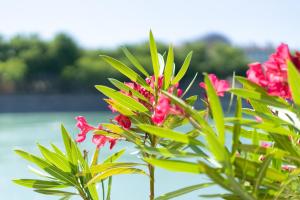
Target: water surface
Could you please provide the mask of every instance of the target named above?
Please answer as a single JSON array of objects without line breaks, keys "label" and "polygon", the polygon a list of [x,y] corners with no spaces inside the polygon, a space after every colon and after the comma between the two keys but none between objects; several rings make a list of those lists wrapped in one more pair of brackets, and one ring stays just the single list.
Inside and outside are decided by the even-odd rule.
[{"label": "water surface", "polygon": [[[41,200],[60,199],[57,197],[51,197],[38,194],[29,189],[18,186],[11,182],[12,179],[19,178],[32,178],[35,176],[28,170],[28,166],[34,166],[23,160],[12,151],[17,148],[37,153],[37,142],[48,147],[51,142],[62,148],[60,129],[60,124],[64,124],[71,135],[75,136],[78,132],[75,123],[74,117],[80,115],[86,116],[88,121],[95,126],[100,122],[108,122],[113,116],[109,113],[105,112],[71,113],[36,113],[14,114],[0,114],[0,199],[21,200]],[[148,199],[148,181],[147,177],[140,175],[120,175],[113,177],[112,200],[144,200]],[[203,182],[210,182],[206,177],[180,173],[171,173],[161,169],[156,170],[157,177],[156,184],[156,194],[159,195],[186,186]],[[111,151],[106,147],[101,150],[100,158],[105,158],[110,153],[115,152],[123,148],[127,148],[126,153],[121,159],[121,161],[138,161],[135,154],[131,154],[135,151],[134,147],[125,142],[121,142]],[[211,192],[209,190],[220,190],[216,187],[195,192],[176,199],[179,200],[188,200],[201,199],[197,195]],[[89,140],[80,146],[83,149],[93,150],[94,146]]]}]

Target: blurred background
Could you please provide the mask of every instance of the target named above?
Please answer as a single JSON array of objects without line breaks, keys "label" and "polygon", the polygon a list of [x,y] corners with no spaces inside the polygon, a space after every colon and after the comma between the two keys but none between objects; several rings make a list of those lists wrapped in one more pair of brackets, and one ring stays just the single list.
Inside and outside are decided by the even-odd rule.
[{"label": "blurred background", "polygon": [[[108,84],[107,78],[111,77],[126,81],[122,75],[100,60],[99,54],[106,54],[129,64],[122,52],[122,47],[127,47],[150,72],[152,70],[147,39],[149,30],[152,29],[158,43],[159,52],[163,54],[167,49],[169,42],[175,46],[175,61],[178,70],[188,52],[193,50],[193,57],[187,77],[182,82],[183,87],[187,85],[196,72],[200,72],[197,82],[201,81],[201,72],[215,73],[222,78],[230,79],[234,70],[237,75],[245,75],[247,63],[257,61],[263,62],[281,42],[287,43],[293,51],[300,47],[300,38],[299,17],[300,3],[295,0],[277,1],[267,0],[263,1],[257,0],[212,0],[208,1],[196,0],[167,0],[163,1],[155,0],[150,1],[142,0],[88,0],[84,1],[76,0],[46,0],[42,1],[34,0],[19,1],[15,0],[0,0],[0,152],[0,197],[14,199],[45,199],[28,190],[13,185],[10,180],[14,178],[28,176],[25,163],[14,155],[12,150],[17,147],[33,149],[36,142],[41,140],[46,143],[53,142],[60,144],[59,132],[58,128],[60,123],[65,123],[74,136],[78,131],[74,128],[75,122],[73,118],[78,115],[84,115],[96,124],[112,116],[106,112],[107,108],[101,99],[102,97],[94,88],[94,84]],[[167,177],[160,182],[160,194],[176,188],[176,183],[167,183]],[[141,187],[136,197],[125,198],[128,191],[114,199],[146,199],[142,196],[147,189],[146,185],[144,191]],[[179,177],[178,181],[184,186],[190,182]],[[128,185],[127,191],[133,190],[138,185],[132,181],[132,188]],[[201,93],[196,83],[192,93]],[[122,188],[124,178],[117,184]]]}]

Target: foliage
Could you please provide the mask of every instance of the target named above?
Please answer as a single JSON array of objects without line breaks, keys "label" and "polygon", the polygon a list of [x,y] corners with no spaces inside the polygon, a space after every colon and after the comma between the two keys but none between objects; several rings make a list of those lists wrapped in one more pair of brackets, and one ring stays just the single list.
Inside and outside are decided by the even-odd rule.
[{"label": "foliage", "polygon": [[[41,39],[36,35],[31,35],[27,36],[19,35],[7,40],[0,39],[0,62],[6,64],[6,60],[19,60],[25,64],[25,69],[23,75],[11,81],[11,84],[15,87],[10,87],[9,91],[0,88],[2,93],[7,92],[45,93],[88,92],[95,92],[89,85],[102,84],[107,84],[106,77],[112,77],[121,80],[126,80],[122,76],[109,68],[107,68],[106,64],[99,59],[99,54],[104,54],[109,55],[123,62],[128,65],[130,62],[127,57],[123,52],[123,48],[119,47],[112,49],[83,49],[68,35],[60,33],[55,36],[51,41],[45,41]],[[231,76],[231,71],[234,70],[241,76],[245,71],[246,58],[241,49],[231,46],[230,43],[224,43],[221,41],[212,42],[211,40],[203,40],[199,41],[195,41],[174,47],[176,57],[175,59],[176,63],[182,63],[186,54],[186,48],[194,51],[193,58],[190,69],[183,82],[187,82],[198,71],[205,71],[215,73],[224,77]],[[139,44],[125,45],[129,51],[133,53],[139,62],[152,74],[151,61],[148,56],[149,52],[147,43],[141,43]],[[167,51],[167,45],[158,42],[157,47],[162,54]],[[11,73],[18,73],[18,69],[11,67],[7,64],[6,68],[10,68]],[[0,72],[2,77],[4,72]]]},{"label": "foliage", "polygon": [[[75,195],[79,195],[82,199],[86,200],[90,199],[97,200],[99,199],[96,187],[96,183],[101,182],[103,186],[105,180],[108,185],[108,191],[106,199],[110,199],[110,189],[112,182],[111,176],[122,174],[145,174],[144,170],[134,167],[142,165],[136,163],[116,162],[119,157],[123,154],[125,150],[122,150],[112,155],[106,159],[102,163],[98,163],[99,149],[96,149],[91,164],[88,164],[86,153],[81,153],[77,145],[69,135],[64,127],[62,125],[62,138],[64,142],[65,153],[52,143],[52,149],[46,147],[39,144],[37,145],[42,155],[42,157],[37,156],[21,150],[15,150],[16,153],[23,158],[39,167],[42,171],[32,168],[30,170],[42,179],[19,179],[13,180],[15,183],[28,188],[33,188],[35,192],[47,195],[59,196],[63,199],[68,199]],[[105,190],[102,186],[102,194],[104,200]]]},{"label": "foliage", "polygon": [[[300,78],[300,54],[291,55],[287,45],[281,45],[265,64],[251,64],[246,78],[237,75],[232,83],[237,82],[242,86],[238,88],[233,84],[231,90],[226,80],[219,80],[215,75],[204,73],[204,81],[199,84],[207,93],[200,99],[206,107],[200,110],[195,109],[193,105],[198,100],[197,96],[185,96],[187,91],[194,82],[194,78],[184,92],[179,83],[189,72],[188,68],[192,63],[192,52],[186,54],[179,67],[175,63],[174,49],[171,45],[163,57],[151,31],[149,37],[149,43],[151,59],[153,69],[149,70],[134,55],[129,48],[123,51],[128,60],[124,61],[105,55],[101,55],[102,60],[131,81],[125,83],[112,78],[108,79],[112,86],[102,85],[95,85],[96,89],[106,96],[104,100],[108,103],[111,110],[118,115],[109,123],[101,124],[97,127],[89,125],[84,117],[78,117],[77,126],[81,131],[76,138],[76,142],[83,142],[88,132],[92,132],[93,136],[92,142],[97,145],[96,151],[91,167],[80,153],[75,142],[62,130],[66,148],[66,155],[62,154],[56,147],[53,152],[39,146],[44,159],[39,158],[21,151],[17,151],[20,155],[37,164],[52,176],[48,182],[27,180],[20,180],[15,182],[32,187],[55,181],[75,187],[83,198],[95,200],[95,196],[88,196],[94,183],[108,179],[111,186],[111,176],[119,174],[147,174],[149,178],[149,200],[171,199],[197,190],[215,185],[224,189],[222,194],[215,191],[208,195],[201,195],[206,198],[215,197],[232,200],[241,199],[245,200],[268,199],[300,199],[299,182],[300,153],[299,144],[300,118],[300,103],[298,82]],[[156,166],[175,172],[191,173],[197,176],[201,174],[206,176],[211,180],[206,183],[201,182],[155,197],[155,182],[159,177],[155,177]],[[102,163],[94,166],[100,148],[109,141],[111,149],[119,140],[125,140],[135,145],[139,152],[139,156],[143,163]],[[233,116],[227,114],[224,110],[230,110],[230,106],[225,109],[220,99],[224,92],[231,92],[235,112]],[[52,190],[53,184],[46,184],[46,193],[59,194],[58,190]],[[144,165],[148,167],[148,173],[134,167]],[[75,182],[68,182],[64,174]],[[52,171],[57,172],[63,171],[63,175],[58,175]],[[253,74],[260,75],[259,81]],[[74,193],[66,193],[65,197]],[[48,165],[53,170],[49,172]],[[116,158],[119,154],[110,157]],[[97,193],[93,187],[92,191]]]}]

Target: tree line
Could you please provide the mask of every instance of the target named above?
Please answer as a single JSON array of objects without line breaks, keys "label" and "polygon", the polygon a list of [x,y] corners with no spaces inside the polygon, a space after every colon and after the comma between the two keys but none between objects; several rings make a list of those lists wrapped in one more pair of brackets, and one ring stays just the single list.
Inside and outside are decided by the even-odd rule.
[{"label": "tree line", "polygon": [[[19,35],[7,40],[0,38],[0,93],[85,93],[94,92],[93,84],[107,84],[107,77],[122,79],[123,76],[103,62],[99,56],[101,54],[109,55],[130,65],[123,52],[121,47],[117,47],[113,49],[85,49],[79,46],[73,38],[66,34],[62,33],[56,35],[53,39],[49,41],[43,40],[36,35],[25,36]],[[203,72],[214,73],[223,78],[231,76],[233,70],[238,74],[245,74],[248,60],[242,48],[235,47],[225,38],[217,36],[212,36],[197,40],[186,42],[180,45],[175,46],[175,57],[176,69],[179,69],[189,51],[193,51],[193,56],[190,68],[187,75],[186,82],[194,76],[196,72]],[[130,52],[134,54],[143,66],[151,72],[151,62],[148,43],[142,42],[143,43],[125,45]],[[159,53],[164,54],[168,48],[166,44],[162,43],[158,43]]]}]

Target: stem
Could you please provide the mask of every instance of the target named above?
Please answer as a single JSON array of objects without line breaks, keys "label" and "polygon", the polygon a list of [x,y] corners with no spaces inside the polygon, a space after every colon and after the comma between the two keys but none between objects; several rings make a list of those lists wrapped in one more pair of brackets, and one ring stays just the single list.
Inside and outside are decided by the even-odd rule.
[{"label": "stem", "polygon": [[89,198],[88,198],[83,190],[78,188],[79,193],[83,200],[89,200]]},{"label": "stem", "polygon": [[[155,167],[153,165],[149,164],[148,165],[149,172],[150,178],[150,183],[149,181],[150,187],[150,193],[149,198],[150,200],[154,200],[155,194]],[[151,147],[156,147],[157,141],[157,137],[155,136],[153,136],[151,142]],[[154,157],[155,159],[155,156],[151,156]]]},{"label": "stem", "polygon": [[149,198],[150,200],[154,200],[155,193],[154,190],[155,174],[155,167],[150,164],[148,164],[150,179],[150,193]]}]

